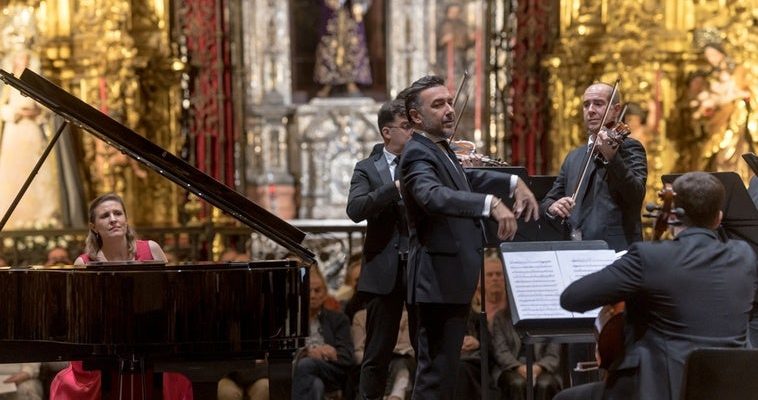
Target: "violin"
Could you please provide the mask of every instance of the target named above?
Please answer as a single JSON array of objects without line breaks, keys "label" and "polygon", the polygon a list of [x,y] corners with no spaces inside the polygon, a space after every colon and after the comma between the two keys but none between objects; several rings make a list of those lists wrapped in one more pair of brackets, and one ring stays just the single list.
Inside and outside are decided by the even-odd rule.
[{"label": "violin", "polygon": [[[611,147],[615,149],[622,144],[622,143],[631,133],[631,131],[627,124],[621,121],[626,110],[626,105],[620,116],[618,121],[613,121],[605,125],[601,130],[605,132],[608,138],[611,142]],[[595,157],[602,161],[606,161],[600,152],[595,148]]]},{"label": "violin", "polygon": [[509,164],[504,161],[485,156],[476,152],[476,145],[472,142],[465,140],[457,140],[450,143],[450,146],[456,155],[459,161],[463,167],[495,167],[508,166]]},{"label": "violin", "polygon": [[647,204],[646,209],[647,213],[643,216],[650,218],[655,218],[654,227],[654,240],[660,240],[663,235],[668,229],[669,226],[676,226],[681,224],[679,218],[684,215],[684,210],[680,208],[673,208],[674,199],[676,194],[671,183],[666,183],[661,191],[658,192],[658,196],[661,201],[661,205]]}]

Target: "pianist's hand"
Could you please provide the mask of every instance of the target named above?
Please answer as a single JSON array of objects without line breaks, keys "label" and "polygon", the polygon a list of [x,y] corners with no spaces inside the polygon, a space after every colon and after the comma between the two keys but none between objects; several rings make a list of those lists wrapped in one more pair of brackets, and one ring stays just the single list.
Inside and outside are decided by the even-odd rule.
[{"label": "pianist's hand", "polygon": [[14,383],[18,384],[30,379],[31,377],[29,373],[25,372],[21,371],[23,372],[18,372],[12,375],[3,381],[3,383]]}]

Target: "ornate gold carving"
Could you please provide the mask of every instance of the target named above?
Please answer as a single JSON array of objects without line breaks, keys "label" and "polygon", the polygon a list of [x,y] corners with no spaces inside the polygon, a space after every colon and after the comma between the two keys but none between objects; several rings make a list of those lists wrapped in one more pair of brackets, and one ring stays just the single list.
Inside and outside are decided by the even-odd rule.
[{"label": "ornate gold carving", "polygon": [[[172,58],[169,36],[169,18],[164,0],[49,0],[39,2],[36,9],[43,14],[45,40],[43,73],[85,101],[174,153],[182,144],[177,142],[179,101],[178,90],[178,74],[183,66]],[[149,173],[134,161],[90,135],[80,135],[84,158],[86,198],[92,198],[106,191],[115,191],[123,194],[126,202],[134,205],[130,216],[137,225],[167,224],[177,221],[177,188],[163,178]],[[136,207],[136,204],[150,204],[150,207]]]},{"label": "ornate gold carving", "polygon": [[[593,81],[611,82],[618,76],[622,77],[621,89],[625,100],[643,104],[659,104],[660,118],[646,144],[649,164],[648,199],[652,200],[660,185],[660,174],[705,168],[699,153],[709,138],[694,135],[688,80],[698,70],[708,71],[708,66],[702,52],[693,42],[702,43],[725,38],[725,52],[748,71],[748,76],[758,76],[758,32],[754,24],[758,2],[751,0],[720,1],[688,0],[643,1],[603,0],[587,1],[561,0],[561,36],[547,64],[550,74],[550,97],[553,101],[551,135],[553,139],[552,169],[556,172],[567,151],[585,140],[582,124],[580,98],[585,87]],[[750,91],[755,92],[757,81],[750,80]],[[728,136],[718,136],[717,148]],[[758,126],[753,116],[749,122],[754,128]]]}]

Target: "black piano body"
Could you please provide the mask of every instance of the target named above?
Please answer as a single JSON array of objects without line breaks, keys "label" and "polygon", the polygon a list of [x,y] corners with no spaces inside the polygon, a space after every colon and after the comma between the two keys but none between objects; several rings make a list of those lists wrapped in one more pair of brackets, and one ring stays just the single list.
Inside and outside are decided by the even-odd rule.
[{"label": "black piano body", "polygon": [[292,360],[297,349],[303,346],[308,332],[309,266],[313,264],[313,253],[301,246],[304,233],[244,197],[29,70],[17,78],[0,69],[0,79],[64,118],[113,145],[126,154],[281,245],[302,260],[252,261],[248,263],[201,263],[174,265],[123,263],[107,263],[79,268],[0,268],[0,290],[4,299],[0,307],[0,362],[19,362],[65,360],[84,360],[86,365],[103,368],[128,360],[137,360],[160,370],[161,362],[180,372],[211,368],[222,374],[242,365],[250,365],[257,359],[268,359],[271,398],[285,399],[290,397]]}]

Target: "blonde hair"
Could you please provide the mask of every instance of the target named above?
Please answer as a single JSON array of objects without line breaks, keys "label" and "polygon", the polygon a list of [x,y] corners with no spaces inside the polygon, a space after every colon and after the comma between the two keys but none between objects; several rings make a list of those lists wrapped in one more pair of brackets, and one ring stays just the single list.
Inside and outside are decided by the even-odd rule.
[{"label": "blonde hair", "polygon": [[[96,216],[95,213],[95,209],[101,204],[107,201],[114,201],[119,203],[124,211],[124,216],[128,218],[125,206],[121,197],[114,193],[107,193],[98,197],[91,202],[89,206],[89,223],[94,224]],[[94,260],[97,256],[98,251],[100,251],[103,243],[101,237],[92,229],[90,229],[85,243],[85,251],[91,260]],[[133,258],[135,254],[136,242],[136,234],[129,224],[127,224],[126,237],[128,254],[129,258]]]}]

